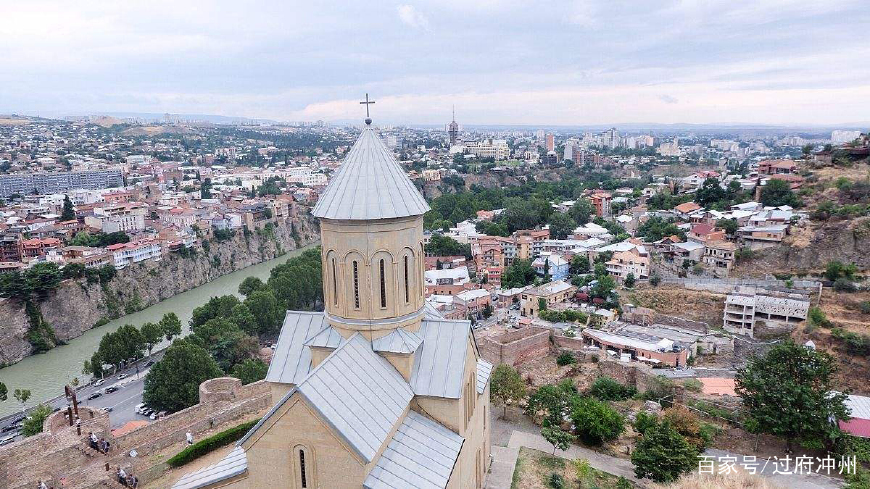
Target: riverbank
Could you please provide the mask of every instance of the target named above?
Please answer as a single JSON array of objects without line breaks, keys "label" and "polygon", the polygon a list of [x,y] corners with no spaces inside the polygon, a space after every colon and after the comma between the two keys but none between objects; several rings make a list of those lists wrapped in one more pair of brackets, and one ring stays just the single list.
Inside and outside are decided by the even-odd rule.
[{"label": "riverbank", "polygon": [[159,261],[145,261],[118,271],[115,277],[105,284],[91,283],[84,279],[64,281],[43,300],[33,302],[34,307],[28,308],[24,302],[12,299],[0,299],[0,316],[3,320],[0,329],[0,365],[11,365],[37,352],[37,344],[57,345],[66,343],[95,327],[125,315],[133,313],[228,274],[275,258],[287,252],[316,241],[319,237],[316,224],[308,215],[297,218],[278,221],[268,228],[254,232],[238,232],[226,240],[208,239],[192,253],[168,253]]},{"label": "riverbank", "polygon": [[[85,331],[82,335],[45,353],[28,357],[17,363],[0,370],[0,380],[12,390],[18,388],[30,389],[33,397],[26,405],[31,406],[63,393],[63,386],[74,378],[85,379],[81,372],[84,360],[89,358],[98,347],[102,336],[128,323],[138,327],[147,322],[157,322],[166,312],[174,312],[182,322],[184,335],[188,334],[188,324],[194,308],[203,305],[212,297],[238,293],[238,286],[245,278],[253,276],[265,281],[274,267],[316,245],[317,241],[270,260],[227,274],[205,284],[167,299],[135,313],[118,318],[102,326]],[[0,417],[20,410],[21,406],[9,397],[10,401],[0,403]],[[166,347],[168,343],[157,345],[155,352]]]}]

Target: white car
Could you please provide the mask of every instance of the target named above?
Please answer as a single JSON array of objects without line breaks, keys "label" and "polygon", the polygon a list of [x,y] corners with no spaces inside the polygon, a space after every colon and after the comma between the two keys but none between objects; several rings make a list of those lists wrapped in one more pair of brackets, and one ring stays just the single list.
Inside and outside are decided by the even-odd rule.
[{"label": "white car", "polygon": [[118,379],[120,380],[125,378],[129,375],[125,373],[122,373],[118,375]]},{"label": "white car", "polygon": [[98,387],[104,384],[105,383],[105,379],[99,379],[101,380],[97,380],[93,385],[97,387]]},{"label": "white car", "polygon": [[134,412],[137,413],[141,414],[142,410],[144,409],[146,405],[143,403],[139,403],[141,404],[137,404],[134,409]]}]

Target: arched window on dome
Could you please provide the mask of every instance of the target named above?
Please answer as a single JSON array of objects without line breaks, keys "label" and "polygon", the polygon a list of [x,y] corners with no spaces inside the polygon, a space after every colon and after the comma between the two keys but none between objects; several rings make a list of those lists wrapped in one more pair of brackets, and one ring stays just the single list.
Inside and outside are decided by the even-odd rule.
[{"label": "arched window on dome", "polygon": [[357,310],[360,308],[359,282],[359,276],[358,263],[355,259],[352,263],[353,284],[354,306]]},{"label": "arched window on dome", "polygon": [[403,272],[404,294],[404,298],[406,304],[410,302],[409,288],[409,259],[407,254],[403,258]]},{"label": "arched window on dome", "polygon": [[380,259],[379,262],[380,293],[380,304],[381,308],[387,308],[386,286],[385,265],[384,259]]},{"label": "arched window on dome", "polygon": [[333,257],[331,261],[332,273],[332,283],[333,301],[333,305],[336,306],[338,305],[338,284],[336,266],[336,261]]}]

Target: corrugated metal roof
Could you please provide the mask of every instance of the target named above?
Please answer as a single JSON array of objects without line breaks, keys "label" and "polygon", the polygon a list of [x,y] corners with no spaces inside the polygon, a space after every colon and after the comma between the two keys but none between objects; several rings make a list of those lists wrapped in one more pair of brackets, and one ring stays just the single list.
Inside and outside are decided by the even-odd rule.
[{"label": "corrugated metal roof", "polygon": [[463,443],[463,438],[440,424],[413,411],[410,411],[364,482],[363,487],[369,489],[442,489],[447,486]]},{"label": "corrugated metal roof", "polygon": [[288,311],[285,318],[266,378],[268,382],[297,384],[308,374],[311,366],[311,357],[310,350],[305,347],[305,342],[316,334],[322,331],[327,324],[323,312],[312,312]]},{"label": "corrugated metal roof", "polygon": [[479,395],[483,393],[488,382],[493,368],[493,365],[481,359],[477,360],[477,391]]},{"label": "corrugated metal roof", "polygon": [[347,442],[366,463],[371,462],[407,408],[414,394],[410,386],[391,364],[371,349],[371,345],[361,334],[357,333],[343,343],[298,384],[297,391],[304,396],[325,421]]},{"label": "corrugated metal roof", "polygon": [[240,446],[235,448],[223,459],[215,464],[185,475],[171,488],[174,489],[194,489],[199,488],[219,482],[244,473],[247,469],[247,458],[244,450]]},{"label": "corrugated metal roof", "polygon": [[320,218],[344,220],[369,220],[394,218],[421,215],[430,209],[425,200],[372,128],[365,127],[325,191],[320,197],[312,213],[316,217]]},{"label": "corrugated metal roof", "polygon": [[340,345],[344,338],[330,325],[327,325],[318,333],[303,343],[307,346],[312,347],[337,348]]},{"label": "corrugated metal roof", "polygon": [[850,414],[851,418],[866,419],[870,419],[870,397],[855,395],[848,395],[845,405],[851,410]]},{"label": "corrugated metal roof", "polygon": [[417,350],[411,377],[411,385],[416,395],[457,399],[461,397],[462,384],[470,329],[470,322],[466,320],[424,320],[418,333],[423,339],[423,346]]},{"label": "corrugated metal roof", "polygon": [[407,331],[401,328],[397,328],[396,330],[382,337],[372,341],[372,348],[377,352],[384,352],[408,354],[415,352],[423,340],[418,334]]}]

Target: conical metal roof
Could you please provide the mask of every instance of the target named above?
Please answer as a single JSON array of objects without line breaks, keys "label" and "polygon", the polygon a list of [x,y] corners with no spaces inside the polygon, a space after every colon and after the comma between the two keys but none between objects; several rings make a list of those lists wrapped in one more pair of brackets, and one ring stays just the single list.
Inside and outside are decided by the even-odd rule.
[{"label": "conical metal roof", "polygon": [[372,220],[396,218],[421,215],[430,209],[425,200],[398,163],[371,127],[366,126],[344,160],[340,168],[318,201],[313,211],[314,217],[339,220]]}]

